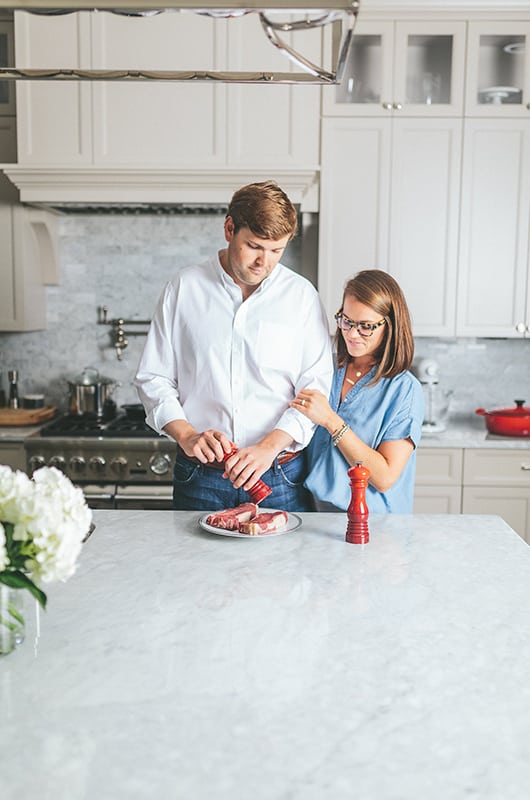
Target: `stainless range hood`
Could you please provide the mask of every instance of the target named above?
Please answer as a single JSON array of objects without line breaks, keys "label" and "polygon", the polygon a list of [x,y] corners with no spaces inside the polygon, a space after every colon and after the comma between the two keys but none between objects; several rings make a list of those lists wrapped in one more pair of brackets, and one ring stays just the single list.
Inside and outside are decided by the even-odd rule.
[{"label": "stainless range hood", "polygon": [[[264,71],[158,70],[143,70],[132,67],[117,70],[99,69],[29,69],[22,67],[0,68],[0,79],[18,80],[161,81],[214,81],[228,83],[334,84],[340,82],[352,40],[354,27],[361,0],[286,0],[219,0],[174,0],[96,0],[92,3],[85,0],[0,0],[0,9],[19,10],[52,16],[79,11],[97,12],[101,11],[139,17],[168,12],[189,12],[216,17],[229,18],[254,13],[258,15],[265,36],[276,49],[297,66],[299,71]],[[331,70],[314,63],[285,42],[281,35],[327,26],[333,26]]]}]

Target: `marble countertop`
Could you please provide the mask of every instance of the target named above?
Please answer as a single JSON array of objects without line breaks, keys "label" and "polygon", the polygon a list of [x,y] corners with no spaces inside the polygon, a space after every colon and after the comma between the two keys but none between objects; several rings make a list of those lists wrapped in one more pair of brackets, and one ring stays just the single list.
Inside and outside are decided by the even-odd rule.
[{"label": "marble countertop", "polygon": [[239,539],[207,533],[198,527],[199,512],[94,511],[96,530],[84,546],[78,572],[68,582],[48,588],[48,610],[37,617],[34,601],[26,596],[27,641],[0,662],[1,799],[80,800],[376,800],[526,800],[530,778],[530,614],[530,548],[498,516],[371,516],[369,545],[345,544],[346,514],[301,513],[302,527],[282,536]]},{"label": "marble countertop", "polygon": [[484,418],[478,415],[460,415],[449,419],[445,430],[439,433],[422,432],[419,448],[432,447],[470,448],[505,449],[519,449],[528,450],[530,446],[530,437],[517,437],[493,436],[488,432]]},{"label": "marble countertop", "polygon": [[[448,422],[446,429],[439,433],[422,433],[420,447],[454,447],[459,448],[530,449],[530,437],[504,437],[500,436],[490,437],[483,417],[467,414],[452,417]],[[16,427],[0,427],[0,442],[22,442],[30,436],[38,432],[43,426]]]},{"label": "marble countertop", "polygon": [[[530,449],[530,437],[511,437],[497,436],[493,437],[488,434],[484,417],[473,414],[460,414],[450,418],[444,431],[437,433],[423,432],[419,447],[438,447],[510,449]],[[22,442],[30,436],[38,432],[44,425],[39,426],[15,427],[5,426],[0,428],[0,442]]]},{"label": "marble countertop", "polygon": [[44,426],[40,425],[35,426],[0,426],[0,444],[3,442],[23,442],[23,441],[39,431]]}]

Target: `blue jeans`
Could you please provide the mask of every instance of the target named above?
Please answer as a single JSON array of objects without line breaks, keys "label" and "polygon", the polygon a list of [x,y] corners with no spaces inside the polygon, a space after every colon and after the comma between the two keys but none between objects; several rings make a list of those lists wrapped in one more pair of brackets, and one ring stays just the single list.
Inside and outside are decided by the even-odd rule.
[{"label": "blue jeans", "polygon": [[[248,493],[242,489],[235,489],[229,479],[222,477],[224,471],[206,467],[201,464],[194,463],[178,452],[175,462],[173,477],[173,509],[178,510],[197,510],[212,511],[235,507],[250,500]],[[303,485],[307,473],[305,452],[282,465],[278,464],[276,458],[270,469],[263,474],[262,480],[272,488],[272,493],[260,503],[260,508],[271,508],[294,512],[313,511],[314,507],[311,493]]]}]

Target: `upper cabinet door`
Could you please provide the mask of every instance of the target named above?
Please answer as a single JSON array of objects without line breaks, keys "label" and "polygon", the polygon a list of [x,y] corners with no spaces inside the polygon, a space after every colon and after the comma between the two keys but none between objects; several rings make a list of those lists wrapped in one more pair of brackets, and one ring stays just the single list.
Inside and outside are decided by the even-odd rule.
[{"label": "upper cabinet door", "polygon": [[[390,22],[357,23],[355,28],[353,41],[345,67],[342,80],[339,85],[323,86],[323,114],[330,116],[388,116],[392,106],[393,88],[393,67],[394,23]],[[326,62],[330,63],[331,45],[331,36],[325,36]]]},{"label": "upper cabinet door", "polygon": [[[39,165],[84,166],[92,161],[92,146],[90,116],[92,89],[90,83],[79,81],[18,81],[16,85],[18,160],[21,165]],[[57,16],[36,15],[25,12],[15,12],[15,34],[16,66],[23,68],[86,68],[90,66],[90,56],[87,43],[89,38],[89,17],[86,11]]]},{"label": "upper cabinet door", "polygon": [[[101,165],[156,167],[215,167],[223,164],[225,157],[223,130],[225,86],[214,82],[178,82],[150,80],[142,82],[106,81],[93,84],[94,162]],[[218,69],[224,60],[223,21],[215,21],[202,15],[162,13],[148,18],[100,13],[92,15],[92,63],[95,68],[112,69],[134,68],[148,71]]]},{"label": "upper cabinet door", "polygon": [[394,91],[393,104],[394,108],[401,106],[404,113],[409,116],[461,116],[463,107],[463,79],[465,68],[465,22],[440,22],[424,21],[407,23],[401,22],[396,24],[395,39],[394,74]]},{"label": "upper cabinet door", "polygon": [[462,114],[465,38],[465,22],[439,22],[430,20],[422,22],[398,22],[364,23],[357,26],[341,84],[336,87],[323,87],[324,113],[331,116],[383,116],[391,114],[398,116],[457,116]]},{"label": "upper cabinet door", "polygon": [[[238,83],[227,86],[227,112],[226,121],[227,161],[230,166],[245,167],[258,164],[264,169],[318,168],[319,158],[320,86],[304,85],[275,85]],[[268,40],[256,14],[250,14],[231,20],[227,27],[228,65],[230,69],[245,72],[302,72],[301,68],[295,65]],[[296,51],[317,64],[321,64],[321,29],[311,29],[282,34],[281,38]]]},{"label": "upper cabinet door", "polygon": [[459,278],[457,301],[457,336],[520,337],[530,332],[530,307],[526,303],[529,281],[528,241],[530,212],[530,127],[526,120],[500,119],[468,119],[465,124],[462,187],[462,211],[460,219]]},{"label": "upper cabinet door", "polygon": [[[0,21],[0,67],[13,67],[14,63],[13,30],[13,23],[6,21]],[[15,87],[12,81],[4,80],[0,82],[0,116],[10,116],[15,114]]]},{"label": "upper cabinet door", "polygon": [[468,30],[468,63],[466,105],[466,115],[471,116],[512,117],[526,117],[530,119],[530,22],[496,22],[492,23],[470,22]]}]

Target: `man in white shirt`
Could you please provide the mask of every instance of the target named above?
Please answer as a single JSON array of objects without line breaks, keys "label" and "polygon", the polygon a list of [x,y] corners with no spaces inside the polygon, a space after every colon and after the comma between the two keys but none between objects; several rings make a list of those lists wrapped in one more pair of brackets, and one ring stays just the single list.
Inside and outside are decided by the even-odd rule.
[{"label": "man in white shirt", "polygon": [[[312,497],[302,485],[306,476],[304,450],[313,435],[315,425],[288,404],[302,388],[318,389],[328,397],[332,376],[331,342],[326,317],[317,292],[311,283],[279,262],[285,248],[297,229],[297,212],[286,194],[272,181],[247,185],[233,194],[223,228],[227,246],[203,265],[184,268],[164,289],[153,318],[135,380],[149,426],[179,443],[174,471],[174,509],[218,510],[249,501],[247,491],[261,477],[274,491],[260,506],[291,511],[313,510]],[[235,444],[238,450],[224,460]]]}]

